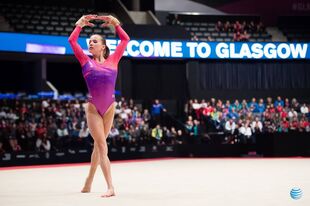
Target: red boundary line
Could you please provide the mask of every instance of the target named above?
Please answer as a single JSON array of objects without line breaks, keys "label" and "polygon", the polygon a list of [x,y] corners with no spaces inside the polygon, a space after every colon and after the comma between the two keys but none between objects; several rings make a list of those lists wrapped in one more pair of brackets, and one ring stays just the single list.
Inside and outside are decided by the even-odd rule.
[{"label": "red boundary line", "polygon": [[[113,164],[129,163],[136,162],[142,162],[159,161],[165,160],[186,159],[215,159],[220,160],[225,159],[225,160],[229,159],[234,160],[247,160],[251,159],[260,160],[281,159],[310,159],[310,157],[302,157],[298,156],[296,157],[246,157],[189,157],[175,158],[171,157],[165,158],[154,158],[144,159],[124,160],[115,160],[110,162]],[[66,167],[83,166],[88,165],[91,163],[88,162],[84,163],[76,163],[56,164],[41,165],[21,166],[1,167],[0,166],[0,171],[14,170],[25,169],[30,169],[51,168]]]},{"label": "red boundary line", "polygon": [[[21,166],[14,166],[4,167],[0,167],[0,171],[5,170],[10,170],[27,169],[46,168],[51,168],[66,167],[83,166],[91,164],[89,162],[85,162],[83,163],[74,163],[56,164],[39,165]],[[176,158],[150,158],[148,159],[142,159],[124,160],[115,160],[110,162],[113,164],[126,163],[135,162],[139,162],[158,161],[165,160],[178,159]]]}]

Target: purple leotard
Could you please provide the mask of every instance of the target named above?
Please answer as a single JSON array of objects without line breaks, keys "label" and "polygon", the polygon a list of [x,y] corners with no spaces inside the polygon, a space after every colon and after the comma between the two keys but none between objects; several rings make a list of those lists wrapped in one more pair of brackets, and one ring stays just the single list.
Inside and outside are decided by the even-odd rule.
[{"label": "purple leotard", "polygon": [[77,42],[78,37],[82,27],[77,26],[72,33],[69,38],[69,42],[73,50],[75,55],[79,61],[82,67],[82,72],[88,88],[88,90],[91,96],[89,100],[92,104],[94,104],[99,114],[102,116],[114,102],[114,94],[115,86],[117,75],[117,65],[123,54],[127,45],[129,38],[125,31],[118,24],[115,28],[118,35],[121,40],[114,53],[112,54],[101,64],[90,58],[84,54],[80,46]]}]

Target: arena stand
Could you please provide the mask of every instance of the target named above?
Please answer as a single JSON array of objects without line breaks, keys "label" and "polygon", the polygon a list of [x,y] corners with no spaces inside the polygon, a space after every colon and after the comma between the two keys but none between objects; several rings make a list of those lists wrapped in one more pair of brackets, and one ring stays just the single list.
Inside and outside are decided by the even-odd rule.
[{"label": "arena stand", "polygon": [[278,20],[278,25],[279,27],[287,37],[288,41],[297,42],[305,42],[310,40],[310,26],[309,24],[310,20],[310,16],[280,16]]},{"label": "arena stand", "polygon": [[[167,17],[167,24],[172,25],[178,25],[184,27],[191,35],[191,40],[208,41],[234,41],[234,35],[238,32],[242,34],[247,30],[247,37],[245,41],[271,41],[271,35],[267,33],[265,27],[261,21],[259,16],[233,16],[229,15],[225,16],[209,15],[199,14],[195,15],[183,13],[170,13]],[[239,24],[238,26],[235,24]]]},{"label": "arena stand", "polygon": [[[69,36],[73,29],[77,20],[83,15],[88,13],[92,13],[105,14],[105,12],[98,12],[93,9],[87,8],[83,8],[60,6],[55,6],[23,4],[19,4],[1,3],[0,8],[1,13],[9,25],[9,31],[21,33],[41,34],[46,35],[54,35]],[[115,32],[108,28],[102,28],[98,27],[94,28],[89,27],[81,32],[81,37],[86,37],[92,34],[97,33],[101,34],[107,38],[115,38]]]}]

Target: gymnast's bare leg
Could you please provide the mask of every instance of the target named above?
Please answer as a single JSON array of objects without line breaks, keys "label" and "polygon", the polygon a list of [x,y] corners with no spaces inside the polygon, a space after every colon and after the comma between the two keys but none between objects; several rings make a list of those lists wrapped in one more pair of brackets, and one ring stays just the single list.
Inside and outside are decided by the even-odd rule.
[{"label": "gymnast's bare leg", "polygon": [[94,139],[95,145],[94,143],[94,148],[91,160],[91,165],[90,170],[83,189],[82,188],[82,192],[90,192],[91,186],[94,176],[96,170],[99,163],[105,178],[107,186],[107,192],[102,195],[102,197],[110,197],[115,195],[114,187],[112,183],[110,161],[108,157],[108,149],[106,139],[113,123],[114,113],[114,103],[110,107],[102,117],[100,115],[97,111],[94,105],[89,102],[86,108],[86,116],[89,129],[91,134]]}]

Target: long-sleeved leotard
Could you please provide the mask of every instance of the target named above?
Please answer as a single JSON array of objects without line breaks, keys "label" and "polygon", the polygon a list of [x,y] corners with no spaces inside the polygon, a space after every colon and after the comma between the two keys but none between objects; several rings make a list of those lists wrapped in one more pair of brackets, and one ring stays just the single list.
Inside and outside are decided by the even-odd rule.
[{"label": "long-sleeved leotard", "polygon": [[85,55],[81,47],[77,42],[81,29],[81,27],[77,26],[72,33],[69,38],[69,42],[73,50],[76,57],[80,63],[82,68],[82,72],[88,88],[88,90],[91,96],[89,100],[96,108],[99,114],[103,116],[108,109],[114,102],[114,98],[115,86],[117,75],[117,69],[118,63],[122,56],[129,40],[129,37],[126,33],[118,24],[115,28],[118,35],[121,41],[116,48],[115,52],[106,59],[103,64],[99,63]]}]

